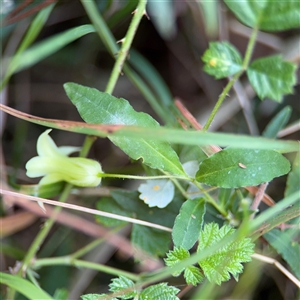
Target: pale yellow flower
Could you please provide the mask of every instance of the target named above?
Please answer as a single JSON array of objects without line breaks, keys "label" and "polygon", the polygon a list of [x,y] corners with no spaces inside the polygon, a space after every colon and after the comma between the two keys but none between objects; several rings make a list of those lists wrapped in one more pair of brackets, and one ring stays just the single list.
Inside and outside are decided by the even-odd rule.
[{"label": "pale yellow flower", "polygon": [[79,150],[81,148],[69,146],[57,147],[56,145],[49,135],[51,128],[40,135],[37,142],[37,150],[38,156],[32,158],[26,163],[27,176],[32,178],[44,176],[38,184],[44,185],[61,181],[65,181],[77,186],[88,187],[98,186],[101,181],[101,174],[103,174],[101,166],[98,162],[90,159],[78,157],[69,157],[70,154]]}]

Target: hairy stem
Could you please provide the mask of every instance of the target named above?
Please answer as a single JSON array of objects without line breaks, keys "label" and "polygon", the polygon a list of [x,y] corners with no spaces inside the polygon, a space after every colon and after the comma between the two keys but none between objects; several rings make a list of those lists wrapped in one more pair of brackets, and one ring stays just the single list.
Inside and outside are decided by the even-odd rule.
[{"label": "hairy stem", "polygon": [[[104,44],[107,49],[113,57],[118,53],[119,49],[113,36],[107,25],[104,21],[102,17],[99,13],[94,1],[93,0],[87,1],[81,0],[81,2],[86,11],[86,12],[97,32],[101,40]],[[126,63],[125,63],[123,67],[123,71],[135,86],[139,89],[142,94],[147,100],[150,105],[159,117],[167,123],[170,122],[170,116],[169,112],[162,107],[153,93],[149,88],[141,77]]]},{"label": "hairy stem", "polygon": [[140,22],[144,14],[147,1],[143,0],[140,0],[136,10],[135,10],[133,18],[125,37],[122,41],[122,46],[119,52],[119,54],[111,74],[106,90],[107,93],[111,94],[117,82],[119,76],[122,72],[122,69],[129,52],[133,39],[138,28]]},{"label": "hairy stem", "polygon": [[207,131],[216,115],[220,107],[234,84],[237,80],[243,73],[248,67],[251,59],[255,44],[256,39],[258,32],[258,25],[253,28],[250,39],[248,43],[245,55],[243,62],[243,70],[235,74],[227,84],[220,96],[207,121],[203,128],[203,131]]}]

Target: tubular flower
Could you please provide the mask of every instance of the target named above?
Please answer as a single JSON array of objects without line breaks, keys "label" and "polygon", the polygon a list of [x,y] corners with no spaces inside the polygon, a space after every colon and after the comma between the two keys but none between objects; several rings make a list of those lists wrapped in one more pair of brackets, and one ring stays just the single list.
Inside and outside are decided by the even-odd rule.
[{"label": "tubular flower", "polygon": [[32,178],[44,176],[38,184],[44,185],[54,183],[60,181],[65,181],[77,186],[91,187],[100,185],[102,175],[103,174],[101,166],[98,162],[90,159],[78,157],[67,157],[72,153],[80,150],[80,148],[71,146],[57,147],[56,145],[49,135],[51,128],[40,135],[37,142],[37,150],[38,156],[31,158],[26,164],[27,176]]}]

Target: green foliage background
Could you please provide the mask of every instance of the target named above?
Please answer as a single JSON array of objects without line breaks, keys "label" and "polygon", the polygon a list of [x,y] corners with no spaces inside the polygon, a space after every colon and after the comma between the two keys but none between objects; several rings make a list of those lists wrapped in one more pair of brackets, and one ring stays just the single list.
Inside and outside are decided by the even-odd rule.
[{"label": "green foliage background", "polygon": [[[147,9],[150,19],[143,17],[145,1],[51,1],[34,1],[19,12],[14,11],[22,2],[1,3],[1,40],[2,44],[1,89],[5,105],[48,120],[35,120],[19,115],[16,119],[1,111],[1,124],[3,160],[1,178],[3,186],[23,193],[80,205],[162,226],[164,230],[138,224],[128,226],[126,222],[101,216],[94,217],[70,212],[62,217],[70,221],[45,221],[40,207],[17,203],[13,205],[3,196],[1,210],[3,243],[2,248],[1,297],[13,299],[77,299],[83,294],[85,300],[95,299],[103,293],[124,291],[123,300],[139,295],[140,299],[178,299],[176,295],[186,283],[196,286],[185,295],[186,299],[242,299],[296,299],[298,291],[294,283],[273,266],[253,261],[242,266],[240,262],[248,262],[252,251],[250,240],[255,241],[255,252],[274,257],[299,279],[299,177],[299,129],[293,130],[286,138],[283,128],[297,128],[300,113],[298,80],[300,9],[299,1],[225,1],[205,2],[148,1]],[[24,175],[24,164],[36,154],[36,138],[46,129],[39,125],[63,129],[53,131],[52,138],[60,145],[84,146],[81,155],[100,161],[106,173],[188,176],[190,183],[170,179],[176,190],[172,202],[163,208],[147,206],[139,197],[138,186],[131,181],[108,177],[103,179],[101,188],[81,189],[61,184],[40,187]],[[255,196],[242,187],[259,184],[270,181],[266,192],[278,203],[270,209],[261,204],[259,214],[252,219],[253,210],[250,205]],[[48,119],[81,121],[93,124],[112,124],[135,125],[137,129],[125,128],[118,132],[110,132],[74,125],[68,133],[65,127]],[[191,123],[180,114],[174,103],[175,97],[181,100],[208,132],[182,131],[180,123],[190,129]],[[192,176],[181,164],[194,160],[200,170]],[[208,145],[230,146],[225,150],[213,155]],[[208,237],[200,230],[209,223],[206,235],[212,235],[207,249],[202,242]],[[16,263],[22,260],[27,267],[25,280]],[[168,252],[174,260],[161,270]],[[75,132],[109,138],[91,139]],[[35,240],[40,251],[30,256]],[[217,261],[231,260],[225,267]],[[283,222],[286,230],[274,228]],[[171,251],[173,244],[184,249]],[[224,173],[232,171],[236,177],[229,177]],[[230,278],[231,273],[239,282],[232,279],[217,286]],[[229,229],[228,223],[236,227],[237,231]],[[114,241],[116,231],[122,238]],[[5,223],[17,215],[17,221]],[[199,197],[190,200],[196,191]],[[223,266],[223,272],[216,273]]]}]

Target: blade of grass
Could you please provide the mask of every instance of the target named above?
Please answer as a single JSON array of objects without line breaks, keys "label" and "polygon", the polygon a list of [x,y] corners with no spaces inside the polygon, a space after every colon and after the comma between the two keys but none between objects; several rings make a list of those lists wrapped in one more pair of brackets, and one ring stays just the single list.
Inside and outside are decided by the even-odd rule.
[{"label": "blade of grass", "polygon": [[65,121],[42,118],[37,117],[20,112],[4,105],[0,104],[0,109],[10,114],[33,123],[52,128],[56,128],[72,132],[102,137],[115,136],[141,138],[145,138],[155,140],[166,141],[171,143],[175,143],[189,145],[213,145],[217,144],[223,147],[229,146],[237,148],[254,149],[274,149],[282,153],[284,153],[300,151],[300,145],[298,141],[284,140],[277,140],[260,137],[255,137],[244,135],[240,135],[224,133],[215,133],[199,131],[187,131],[180,129],[173,129],[164,127],[160,127],[157,129],[141,127],[118,125],[89,124],[82,122]]}]

